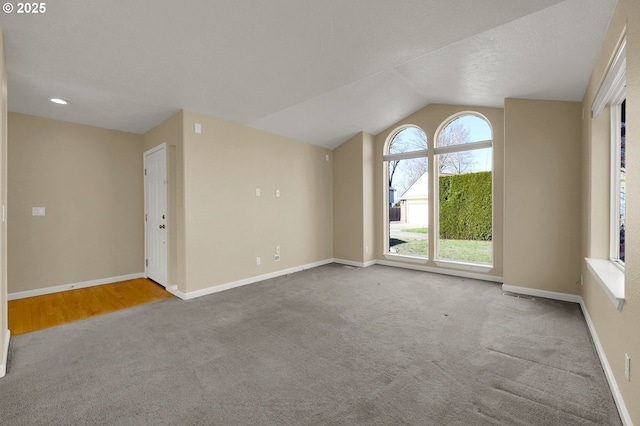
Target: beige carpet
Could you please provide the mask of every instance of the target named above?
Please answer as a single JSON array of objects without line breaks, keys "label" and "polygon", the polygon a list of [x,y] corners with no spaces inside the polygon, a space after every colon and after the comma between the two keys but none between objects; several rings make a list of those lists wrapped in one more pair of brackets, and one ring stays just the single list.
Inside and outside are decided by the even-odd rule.
[{"label": "beige carpet", "polygon": [[79,424],[354,425],[617,425],[621,423],[579,306],[569,303],[505,296],[497,284],[379,266],[357,269],[333,264],[189,301],[172,299],[12,338],[7,376],[0,380],[0,424],[48,425],[57,424]]}]

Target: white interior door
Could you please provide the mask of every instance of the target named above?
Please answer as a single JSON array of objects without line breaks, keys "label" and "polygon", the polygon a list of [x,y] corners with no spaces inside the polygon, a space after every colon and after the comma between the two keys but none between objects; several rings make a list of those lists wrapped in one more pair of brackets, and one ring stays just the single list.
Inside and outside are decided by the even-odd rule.
[{"label": "white interior door", "polygon": [[167,231],[166,227],[167,221],[166,160],[166,145],[163,144],[144,153],[144,181],[145,203],[145,269],[147,277],[166,287],[167,283]]}]

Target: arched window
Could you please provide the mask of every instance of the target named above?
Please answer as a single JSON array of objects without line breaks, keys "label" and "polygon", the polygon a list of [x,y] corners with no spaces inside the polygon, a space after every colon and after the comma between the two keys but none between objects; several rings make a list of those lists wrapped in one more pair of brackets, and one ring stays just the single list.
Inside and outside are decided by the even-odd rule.
[{"label": "arched window", "polygon": [[435,173],[438,192],[435,224],[437,228],[436,251],[436,259],[486,264],[493,264],[492,179],[493,157],[492,141],[493,139],[491,126],[485,118],[475,113],[463,113],[447,120],[437,133],[437,143],[434,150],[436,168]]},{"label": "arched window", "polygon": [[396,130],[387,141],[384,154],[384,162],[386,179],[385,192],[388,198],[386,220],[388,238],[386,244],[385,253],[424,257],[428,257],[428,220],[429,216],[428,193],[428,149],[427,136],[423,130],[414,126],[405,126]]}]

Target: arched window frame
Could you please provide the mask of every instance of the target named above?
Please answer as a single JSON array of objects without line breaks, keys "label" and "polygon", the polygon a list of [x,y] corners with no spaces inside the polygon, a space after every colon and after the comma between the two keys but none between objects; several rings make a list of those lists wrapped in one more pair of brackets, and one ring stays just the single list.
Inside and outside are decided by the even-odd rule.
[{"label": "arched window frame", "polygon": [[[389,239],[389,194],[390,190],[389,183],[389,162],[399,160],[406,160],[420,158],[424,158],[430,168],[430,159],[429,152],[432,148],[429,144],[427,133],[424,129],[419,126],[412,124],[405,124],[394,129],[387,138],[384,145],[383,158],[384,194],[384,212],[383,216],[384,230],[384,256],[399,257],[406,261],[420,263],[428,262],[429,256],[414,256],[403,254],[395,254],[390,252]],[[425,134],[427,149],[411,151],[400,153],[390,154],[389,150],[391,143],[398,134],[410,128],[416,128]]]},{"label": "arched window frame", "polygon": [[[432,256],[435,263],[439,266],[448,267],[453,266],[460,267],[480,272],[487,272],[493,269],[493,263],[495,259],[494,246],[492,240],[492,259],[490,264],[471,262],[451,259],[439,258],[440,249],[439,245],[440,241],[440,214],[439,191],[440,172],[437,163],[438,156],[444,154],[478,150],[492,148],[492,161],[491,165],[492,179],[492,235],[495,235],[495,207],[494,203],[495,197],[495,180],[493,154],[493,140],[494,130],[490,120],[481,113],[474,111],[461,111],[445,119],[437,129],[435,135],[433,153],[433,171],[430,176],[433,176],[431,187],[436,195],[434,198],[434,213],[433,230],[430,234],[434,241],[434,252]],[[491,133],[491,139],[448,146],[438,146],[439,137],[443,130],[456,120],[465,116],[474,116],[480,118],[489,126]]]}]

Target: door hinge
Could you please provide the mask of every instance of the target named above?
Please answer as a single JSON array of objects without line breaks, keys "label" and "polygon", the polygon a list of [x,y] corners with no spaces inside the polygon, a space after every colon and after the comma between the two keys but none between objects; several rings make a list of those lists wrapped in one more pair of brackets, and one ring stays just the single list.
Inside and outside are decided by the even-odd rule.
[{"label": "door hinge", "polygon": [[147,174],[147,170],[145,167],[144,171],[145,177]]},{"label": "door hinge", "polygon": [[147,221],[147,215],[145,212],[145,221]]},{"label": "door hinge", "polygon": [[148,268],[148,259],[145,259],[145,263]]}]

